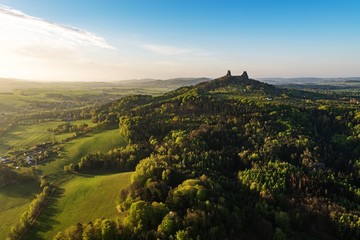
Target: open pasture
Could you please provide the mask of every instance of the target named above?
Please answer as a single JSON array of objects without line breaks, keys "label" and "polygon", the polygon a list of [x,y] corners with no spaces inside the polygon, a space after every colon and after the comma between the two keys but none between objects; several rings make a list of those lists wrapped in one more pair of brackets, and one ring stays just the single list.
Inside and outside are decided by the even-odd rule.
[{"label": "open pasture", "polygon": [[125,173],[109,174],[99,175],[85,174],[73,175],[71,180],[64,182],[60,187],[55,197],[50,201],[48,206],[43,212],[37,222],[26,235],[26,239],[51,239],[55,236],[57,232],[77,223],[85,223],[96,220],[98,218],[106,218],[115,219],[123,216],[116,211],[116,200],[121,190],[129,185],[130,181],[131,172]]}]

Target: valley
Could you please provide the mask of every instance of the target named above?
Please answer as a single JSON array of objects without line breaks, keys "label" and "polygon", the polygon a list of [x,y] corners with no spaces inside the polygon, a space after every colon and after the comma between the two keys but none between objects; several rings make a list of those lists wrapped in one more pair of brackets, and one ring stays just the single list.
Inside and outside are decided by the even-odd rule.
[{"label": "valley", "polygon": [[151,1],[78,1],[0,0],[0,240],[288,240],[360,240],[360,230],[360,1],[247,1],[243,0]]},{"label": "valley", "polygon": [[[188,80],[160,82],[162,90],[150,83],[148,88],[128,92],[129,86],[121,86],[112,100],[91,88],[75,93],[89,99],[80,103],[70,90],[69,100],[65,100],[63,90],[49,92],[43,88],[13,90],[34,99],[41,99],[42,104],[32,108],[34,100],[14,99],[15,110],[10,111],[3,108],[0,142],[2,175],[0,193],[2,224],[0,230],[0,237],[12,239],[75,239],[76,234],[97,234],[107,225],[112,237],[139,239],[197,238],[204,239],[224,238],[267,239],[285,236],[291,239],[351,239],[358,234],[359,178],[360,115],[358,102],[360,94],[355,88],[349,93],[326,87],[309,89],[308,85],[301,87],[271,85],[251,79],[246,72],[239,76],[226,75],[220,78],[187,86]],[[35,212],[30,212],[35,198],[41,200]],[[73,102],[64,108],[52,104],[63,104],[67,101]],[[176,90],[170,86],[180,86]]]}]

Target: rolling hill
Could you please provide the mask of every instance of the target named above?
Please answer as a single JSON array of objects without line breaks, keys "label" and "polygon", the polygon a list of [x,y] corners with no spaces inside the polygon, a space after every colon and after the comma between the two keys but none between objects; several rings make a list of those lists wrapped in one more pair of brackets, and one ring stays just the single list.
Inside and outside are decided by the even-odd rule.
[{"label": "rolling hill", "polygon": [[[347,94],[289,89],[272,85],[250,78],[246,72],[239,76],[234,76],[229,72],[224,76],[212,80],[181,87],[161,95],[154,96],[138,94],[118,99],[99,107],[92,112],[102,119],[114,119],[119,129],[95,133],[99,141],[92,140],[92,136],[74,140],[64,145],[64,159],[59,158],[52,164],[42,166],[45,173],[53,175],[51,179],[60,183],[59,187],[63,190],[46,209],[30,232],[29,238],[48,238],[56,234],[57,239],[86,239],[91,235],[95,239],[102,239],[105,231],[113,239],[253,239],[343,239],[350,240],[359,238],[360,177],[359,173],[360,145],[360,112],[358,106]],[[130,182],[126,182],[121,174],[95,175],[105,171],[120,171],[134,169]],[[115,207],[122,212],[121,219],[91,219],[103,216],[96,209],[100,209],[110,218]],[[90,205],[83,197],[96,199],[95,214],[87,218],[85,208]],[[121,132],[121,138],[129,140],[128,145],[120,148],[109,142],[115,139],[114,134]],[[104,145],[117,147],[109,152],[97,153],[95,149]],[[59,170],[71,162],[67,169],[78,173],[64,173]],[[103,196],[109,196],[106,203],[102,204]],[[114,203],[115,196],[119,196],[119,202]],[[117,181],[122,182],[115,191]],[[155,81],[154,86],[163,84]]]}]

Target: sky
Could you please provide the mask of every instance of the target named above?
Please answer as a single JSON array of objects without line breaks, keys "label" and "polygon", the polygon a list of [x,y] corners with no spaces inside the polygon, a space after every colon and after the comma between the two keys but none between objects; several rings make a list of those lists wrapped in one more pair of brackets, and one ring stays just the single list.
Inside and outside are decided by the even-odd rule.
[{"label": "sky", "polygon": [[122,0],[0,0],[0,77],[47,81],[112,81],[130,79],[153,78],[165,79],[179,77],[218,77],[225,74],[229,68],[234,75],[247,71],[251,78],[276,77],[360,77],[360,0],[303,0],[299,1],[283,0]]}]

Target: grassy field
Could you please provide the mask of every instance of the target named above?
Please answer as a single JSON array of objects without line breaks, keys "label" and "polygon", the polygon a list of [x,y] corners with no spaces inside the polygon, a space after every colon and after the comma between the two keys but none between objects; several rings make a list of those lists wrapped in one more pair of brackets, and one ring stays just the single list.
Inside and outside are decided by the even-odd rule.
[{"label": "grassy field", "polygon": [[[46,103],[52,103],[56,106],[63,106],[57,109],[62,110],[68,108],[61,104],[64,103],[73,103],[77,104],[82,101],[82,104],[76,107],[87,106],[92,106],[96,103],[104,104],[105,103],[132,94],[146,94],[159,95],[173,89],[172,84],[165,84],[165,86],[159,86],[155,85],[149,86],[145,84],[139,85],[135,83],[129,82],[127,84],[119,83],[45,83],[23,82],[8,82],[8,86],[0,78],[0,82],[2,85],[0,91],[0,113],[8,113],[15,114],[21,112],[30,112],[36,109],[48,110],[52,111],[54,107],[45,107]],[[43,106],[35,105],[38,103],[45,103]]]},{"label": "grassy field", "polygon": [[[10,147],[23,148],[27,146],[32,146],[41,143],[52,141],[55,137],[58,142],[66,138],[74,135],[74,133],[67,133],[59,135],[56,135],[46,129],[50,128],[54,128],[61,124],[65,123],[61,121],[52,121],[48,122],[28,125],[20,125],[13,128],[11,130],[0,136],[0,152],[6,152]],[[69,122],[75,126],[76,125],[81,123],[85,123],[91,126],[95,125],[89,120],[80,120],[76,121]]]},{"label": "grassy field", "polygon": [[114,148],[127,144],[127,140],[119,134],[119,130],[117,129],[100,132],[95,132],[91,133],[86,136],[73,140],[63,144],[63,150],[61,155],[54,160],[43,164],[38,167],[42,172],[44,174],[52,174],[57,172],[62,171],[64,166],[72,162],[76,163],[80,161],[81,157],[82,157],[89,153],[103,152],[104,153]]},{"label": "grassy field", "polygon": [[49,175],[53,182],[60,184],[56,193],[52,198],[36,223],[26,235],[25,239],[51,239],[58,232],[71,225],[81,222],[85,223],[102,217],[113,218],[120,215],[116,212],[115,205],[116,200],[121,189],[126,187],[130,182],[130,177],[131,173],[103,174],[73,174],[63,172],[63,166],[72,162],[77,162],[85,155],[89,153],[102,152],[106,152],[113,148],[127,144],[127,140],[119,134],[118,129],[99,132],[94,132],[88,135],[68,142],[63,144],[62,156],[57,157],[55,160],[38,166],[38,169],[44,174]]},{"label": "grassy field", "polygon": [[27,97],[21,96],[16,92],[13,92],[9,93],[0,93],[0,97],[1,103],[2,103],[6,106],[10,107],[14,109],[14,107],[23,107],[28,105],[29,104],[25,101],[23,100],[27,100]]},{"label": "grassy field", "polygon": [[36,194],[40,192],[40,189],[37,182],[33,181],[29,181],[16,184],[11,184],[4,187],[0,188],[0,239],[6,239],[6,237],[9,232],[12,225],[18,222],[23,212],[25,212],[28,208],[30,203]]},{"label": "grassy field", "polygon": [[101,175],[81,174],[77,175],[69,173],[68,175],[72,175],[72,179],[66,182],[61,185],[57,195],[48,205],[32,229],[26,235],[26,239],[52,239],[57,232],[77,223],[86,223],[94,220],[98,218],[109,218],[114,219],[121,216],[116,210],[116,200],[121,189],[129,185],[131,173],[124,173]]},{"label": "grassy field", "polygon": [[[75,219],[89,221],[95,218],[102,217],[105,213],[104,217],[111,217],[116,215],[115,208],[116,197],[121,187],[126,186],[129,182],[129,174],[125,173],[121,174],[103,175],[94,176],[88,175],[79,175],[67,174],[63,172],[63,166],[72,162],[78,162],[85,155],[89,153],[102,152],[106,152],[111,149],[127,144],[127,140],[120,135],[118,129],[93,132],[87,135],[62,144],[62,148],[61,155],[53,160],[37,167],[41,174],[45,174],[50,175],[54,182],[61,183],[59,192],[54,197],[43,212],[38,222],[42,232],[49,234],[53,234],[52,230],[48,233],[47,229],[51,229],[56,227],[56,231],[61,230],[67,224],[74,224]],[[31,201],[39,191],[38,183],[34,182],[25,183],[11,184],[6,187],[0,188],[0,239],[4,239],[13,224],[17,223],[22,213],[27,210]],[[46,128],[58,126],[62,122],[49,122],[25,126],[19,126],[15,128],[10,132],[1,137],[7,141],[0,143],[5,145],[10,144],[17,147],[25,146],[47,141],[49,133]],[[101,205],[101,208],[97,207],[89,211],[89,205],[93,204]],[[84,214],[81,216],[71,214],[77,209],[82,209],[76,214]],[[38,239],[37,235],[30,232],[31,239]],[[82,196],[92,200],[87,203]],[[68,216],[73,216],[72,220],[67,221]],[[66,207],[67,211],[62,210]]]}]

